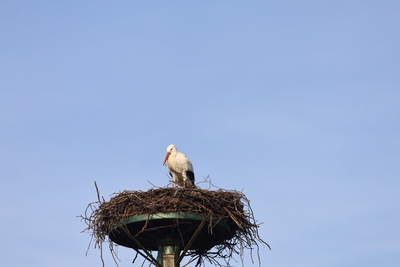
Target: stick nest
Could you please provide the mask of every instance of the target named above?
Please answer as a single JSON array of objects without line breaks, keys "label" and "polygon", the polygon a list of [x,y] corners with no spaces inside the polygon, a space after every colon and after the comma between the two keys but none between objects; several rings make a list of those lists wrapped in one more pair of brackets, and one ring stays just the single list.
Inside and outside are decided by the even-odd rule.
[{"label": "stick nest", "polygon": [[[101,198],[98,191],[98,201],[88,205],[84,215],[80,216],[87,226],[85,230],[91,234],[94,247],[99,248],[102,252],[102,244],[108,240],[110,250],[116,263],[118,258],[115,252],[113,242],[108,238],[109,228],[118,222],[129,217],[146,214],[165,213],[192,213],[200,215],[211,221],[216,219],[221,220],[228,224],[233,231],[232,238],[229,239],[211,249],[204,251],[189,250],[188,254],[191,258],[190,262],[197,260],[196,266],[201,266],[206,260],[215,265],[222,266],[220,260],[222,259],[228,267],[230,261],[235,255],[239,255],[243,263],[243,253],[244,249],[249,249],[253,263],[253,249],[256,248],[259,264],[260,262],[259,253],[259,244],[265,244],[269,249],[269,245],[260,238],[258,232],[258,228],[252,210],[250,206],[250,202],[242,192],[225,190],[221,189],[214,191],[202,189],[188,189],[182,188],[176,189],[166,188],[151,189],[147,191],[125,191],[114,194],[108,202]],[[104,265],[101,251],[101,259]],[[209,227],[212,227],[211,222]]]}]

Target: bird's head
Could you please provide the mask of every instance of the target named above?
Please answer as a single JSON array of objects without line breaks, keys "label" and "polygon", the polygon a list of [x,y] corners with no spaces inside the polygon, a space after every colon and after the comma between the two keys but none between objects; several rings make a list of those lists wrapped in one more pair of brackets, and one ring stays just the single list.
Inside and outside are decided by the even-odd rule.
[{"label": "bird's head", "polygon": [[167,153],[164,160],[163,165],[165,165],[168,159],[172,152],[173,153],[175,151],[177,151],[175,145],[172,144],[168,146],[166,150]]}]

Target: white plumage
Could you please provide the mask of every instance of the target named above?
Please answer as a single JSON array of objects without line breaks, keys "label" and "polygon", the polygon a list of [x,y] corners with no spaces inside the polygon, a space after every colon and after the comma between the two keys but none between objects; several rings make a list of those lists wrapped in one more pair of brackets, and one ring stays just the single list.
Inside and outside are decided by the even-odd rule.
[{"label": "white plumage", "polygon": [[168,170],[174,182],[174,188],[177,183],[183,187],[195,187],[194,183],[195,179],[193,167],[191,162],[186,155],[182,153],[177,151],[176,147],[172,144],[167,147],[167,153],[163,163],[163,165],[167,165]]}]

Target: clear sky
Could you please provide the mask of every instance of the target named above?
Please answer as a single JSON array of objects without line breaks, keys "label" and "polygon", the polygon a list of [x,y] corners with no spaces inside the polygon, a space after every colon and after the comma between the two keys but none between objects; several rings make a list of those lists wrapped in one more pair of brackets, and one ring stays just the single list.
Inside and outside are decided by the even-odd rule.
[{"label": "clear sky", "polygon": [[[90,235],[81,232],[86,226],[77,216],[83,214],[87,204],[97,200],[93,181],[98,183],[101,194],[108,199],[112,193],[124,190],[148,190],[151,186],[148,181],[159,186],[168,184],[167,170],[162,164],[167,146],[172,143],[192,160],[198,182],[209,175],[215,185],[227,189],[242,190],[251,201],[256,219],[261,223],[260,236],[272,246],[272,251],[261,249],[262,266],[281,267],[347,267],[400,267],[400,2],[363,0],[312,1],[51,1],[1,0],[0,5],[0,172],[1,220],[0,265],[18,267],[69,266],[101,266],[98,250],[91,249],[85,257]],[[132,266],[134,251],[119,247],[120,266]],[[106,255],[106,266],[116,266]],[[247,253],[244,264],[252,266]]]}]

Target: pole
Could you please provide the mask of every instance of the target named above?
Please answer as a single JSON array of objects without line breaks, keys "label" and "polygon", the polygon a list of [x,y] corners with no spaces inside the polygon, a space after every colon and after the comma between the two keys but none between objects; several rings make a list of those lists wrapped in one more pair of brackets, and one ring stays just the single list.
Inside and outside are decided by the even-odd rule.
[{"label": "pole", "polygon": [[179,267],[179,264],[175,266],[175,263],[179,256],[181,248],[176,244],[177,242],[170,239],[168,239],[160,242],[159,241],[157,260],[160,264],[163,267]]}]

